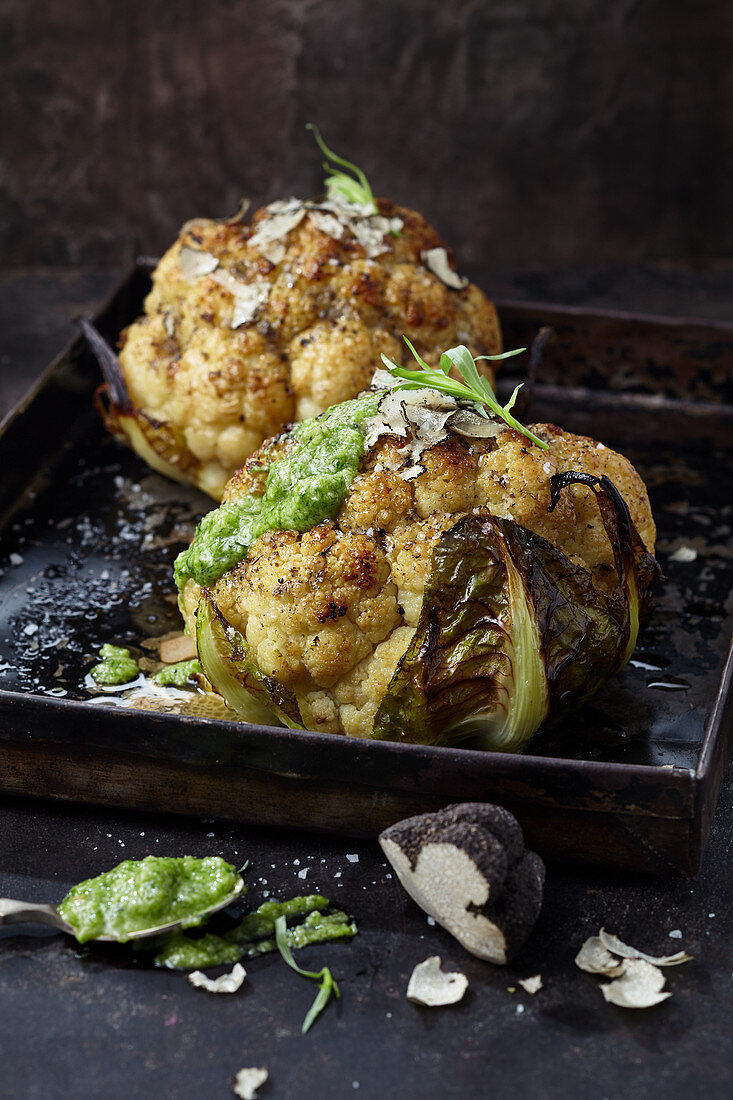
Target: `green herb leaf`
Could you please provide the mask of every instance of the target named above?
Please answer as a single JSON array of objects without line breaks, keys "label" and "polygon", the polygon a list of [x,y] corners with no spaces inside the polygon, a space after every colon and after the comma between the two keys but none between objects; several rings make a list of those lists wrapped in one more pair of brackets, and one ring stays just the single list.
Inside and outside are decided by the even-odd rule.
[{"label": "green herb leaf", "polygon": [[325,1008],[332,994],[338,999],[340,995],[338,988],[326,967],[323,980],[318,993],[311,1008],[304,1019],[302,1027],[302,1033],[305,1034],[310,1028],[315,1020]]},{"label": "green herb leaf", "polygon": [[[478,413],[488,419],[487,408],[509,426],[529,439],[541,449],[548,449],[548,445],[521,424],[511,413],[522,384],[517,386],[505,406],[500,405],[492,388],[487,379],[479,374],[476,364],[479,360],[502,360],[522,353],[526,348],[516,349],[496,355],[473,356],[465,344],[449,349],[441,355],[439,369],[432,368],[422,359],[408,338],[404,337],[405,341],[414,357],[420,366],[420,370],[407,370],[382,353],[382,361],[391,374],[404,381],[394,389],[433,388],[449,396],[473,403]],[[463,382],[450,377],[449,373],[452,367],[456,368]]]},{"label": "green herb leaf", "polygon": [[[354,164],[332,152],[324,142],[317,126],[312,123],[307,123],[305,128],[312,131],[320,150],[329,160],[323,164],[327,174],[325,182],[328,198],[332,200],[341,198],[352,204],[371,208],[370,213],[378,214],[378,208],[370,185],[363,171]],[[355,178],[333,166],[338,165],[349,170]]]},{"label": "green herb leaf", "polygon": [[317,972],[304,970],[298,966],[294,959],[286,937],[287,926],[286,917],[283,915],[278,917],[275,923],[275,932],[277,947],[287,965],[297,973],[306,978],[320,982],[319,991],[312,1005],[303,1022],[302,1029],[303,1035],[309,1030],[315,1020],[326,1006],[332,994],[336,998],[340,998],[340,991],[327,966]]}]

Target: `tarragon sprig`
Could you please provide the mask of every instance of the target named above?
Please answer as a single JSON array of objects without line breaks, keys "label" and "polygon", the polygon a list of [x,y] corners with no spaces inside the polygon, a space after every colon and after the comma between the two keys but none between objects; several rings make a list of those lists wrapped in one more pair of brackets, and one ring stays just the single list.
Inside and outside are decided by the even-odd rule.
[{"label": "tarragon sprig", "polygon": [[[349,203],[369,208],[369,213],[377,214],[379,211],[370,185],[363,171],[357,166],[331,151],[323,140],[318,127],[312,123],[307,123],[306,128],[312,131],[320,150],[328,159],[323,166],[327,174],[325,181],[327,197],[331,200],[345,199]],[[338,164],[353,173],[353,177],[334,166]]]},{"label": "tarragon sprig", "polygon": [[317,972],[308,971],[299,967],[295,961],[286,937],[287,924],[285,915],[280,915],[275,922],[275,931],[276,943],[282,957],[289,967],[302,976],[320,982],[319,991],[302,1024],[302,1033],[305,1034],[310,1028],[315,1020],[326,1006],[332,994],[338,999],[341,995],[338,986],[327,966]]},{"label": "tarragon sprig", "polygon": [[[409,339],[403,337],[415,359],[420,365],[421,370],[407,370],[382,353],[382,361],[391,374],[404,381],[394,389],[410,389],[431,388],[450,396],[473,403],[478,413],[487,419],[491,419],[487,408],[508,425],[525,436],[541,449],[548,449],[548,445],[520,423],[511,413],[522,384],[517,385],[505,407],[500,405],[488,380],[479,374],[476,364],[479,360],[497,361],[512,357],[526,350],[522,348],[495,355],[485,355],[474,357],[466,346],[462,345],[449,349],[440,356],[439,370],[432,368],[421,357]],[[463,382],[450,377],[450,370],[454,365]]]}]

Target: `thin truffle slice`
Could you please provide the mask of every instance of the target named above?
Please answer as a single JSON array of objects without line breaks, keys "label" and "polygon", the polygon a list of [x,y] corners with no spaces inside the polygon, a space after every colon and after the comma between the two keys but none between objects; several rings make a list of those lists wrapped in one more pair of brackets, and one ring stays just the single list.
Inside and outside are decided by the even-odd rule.
[{"label": "thin truffle slice", "polygon": [[622,976],[601,987],[601,991],[606,1001],[625,1008],[645,1008],[654,1006],[671,997],[671,992],[661,992],[665,984],[665,978],[661,970],[642,959],[624,959]]},{"label": "thin truffle slice", "polygon": [[652,956],[624,943],[613,934],[607,933],[602,927],[599,932],[600,941],[607,950],[626,959],[640,959],[658,967],[679,965],[695,958],[684,951],[680,951],[670,956]]},{"label": "thin truffle slice", "polygon": [[439,1007],[456,1003],[462,999],[468,987],[468,978],[462,972],[446,972],[441,969],[441,956],[431,956],[415,967],[409,980],[406,995],[409,1000],[426,1007]]},{"label": "thin truffle slice", "polygon": [[592,936],[585,941],[575,959],[576,965],[582,970],[588,973],[599,974],[611,977],[620,976],[624,971],[623,962],[612,954],[604,945],[598,936]]},{"label": "thin truffle slice", "polygon": [[525,851],[521,829],[514,817],[501,807],[478,803],[466,803],[448,807],[436,813],[420,815],[395,824],[380,834],[380,844],[405,889],[416,902],[475,956],[503,965],[519,950],[532,930],[541,906],[544,881],[544,865],[535,853]]}]

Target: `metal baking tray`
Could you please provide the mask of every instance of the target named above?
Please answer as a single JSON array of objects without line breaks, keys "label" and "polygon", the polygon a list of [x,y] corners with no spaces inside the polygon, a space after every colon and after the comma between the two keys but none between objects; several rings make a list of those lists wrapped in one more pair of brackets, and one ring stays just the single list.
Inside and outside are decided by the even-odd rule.
[{"label": "metal baking tray", "polygon": [[[219,720],[99,706],[83,683],[98,647],[106,641],[133,645],[180,625],[173,594],[171,563],[210,501],[151,472],[138,458],[106,434],[91,404],[99,379],[97,364],[79,339],[54,362],[3,427],[0,442],[0,787],[4,792],[370,836],[399,818],[459,800],[494,800],[517,814],[530,845],[547,857],[658,871],[697,872],[709,830],[731,734],[733,657],[729,653],[733,567],[729,449],[733,431],[729,368],[733,346],[733,325],[625,316],[540,305],[499,304],[507,347],[528,343],[542,324],[554,327],[532,398],[531,419],[553,421],[626,452],[647,481],[659,530],[658,555],[666,576],[631,664],[584,707],[551,730],[539,733],[520,755],[364,741]],[[141,311],[151,268],[141,261],[96,318],[98,326],[111,342]],[[698,552],[695,562],[674,561],[673,552],[683,545]]]}]

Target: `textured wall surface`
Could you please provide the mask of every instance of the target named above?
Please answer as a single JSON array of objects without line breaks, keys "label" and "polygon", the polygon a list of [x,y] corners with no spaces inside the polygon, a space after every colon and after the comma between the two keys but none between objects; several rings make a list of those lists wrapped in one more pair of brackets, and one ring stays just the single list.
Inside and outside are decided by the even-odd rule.
[{"label": "textured wall surface", "polygon": [[4,263],[127,263],[137,252],[159,253],[189,215],[231,213],[245,194],[257,203],[287,194],[309,195],[321,189],[320,159],[303,127],[308,119],[318,121],[329,143],[364,166],[376,191],[423,210],[468,264],[581,263],[656,258],[699,261],[733,255],[730,179],[733,167],[733,5],[713,0],[450,0],[176,0],[0,0],[1,104],[0,239]]}]

